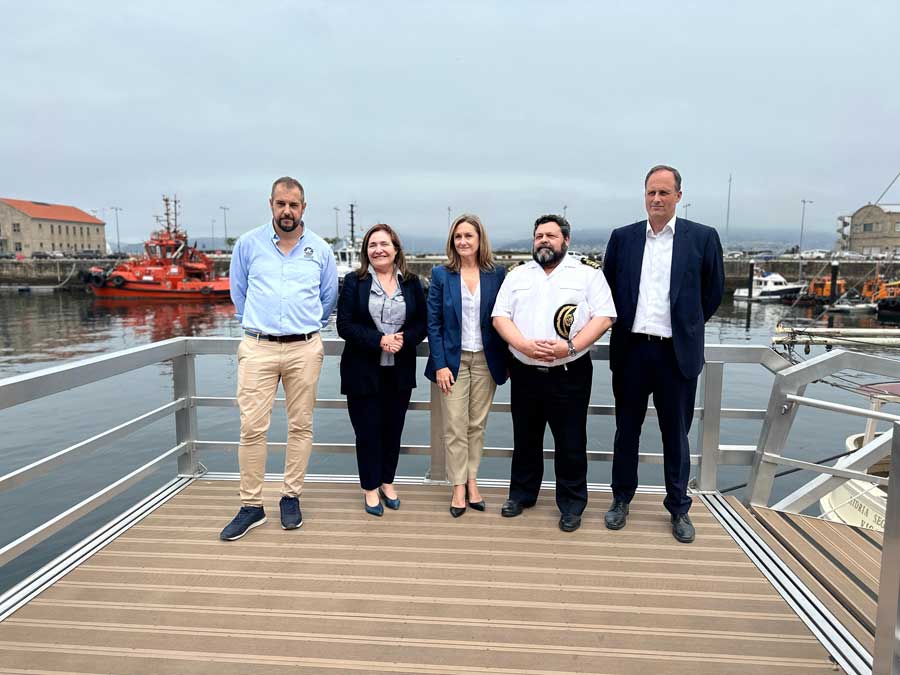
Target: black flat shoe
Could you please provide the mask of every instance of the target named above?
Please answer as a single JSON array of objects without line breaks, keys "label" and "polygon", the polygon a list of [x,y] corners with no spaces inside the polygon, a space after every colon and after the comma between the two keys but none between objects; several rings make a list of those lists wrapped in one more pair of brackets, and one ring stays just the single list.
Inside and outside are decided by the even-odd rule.
[{"label": "black flat shoe", "polygon": [[378,493],[384,503],[384,506],[392,510],[398,510],[400,507],[400,499],[399,497],[392,499],[388,498],[381,487],[378,488]]},{"label": "black flat shoe", "polygon": [[462,516],[466,511],[466,507],[456,507],[451,505],[449,508],[449,512],[453,518],[458,518]]},{"label": "black flat shoe", "polygon": [[486,511],[486,504],[483,499],[478,502],[468,502],[468,506],[475,510],[482,512]]}]

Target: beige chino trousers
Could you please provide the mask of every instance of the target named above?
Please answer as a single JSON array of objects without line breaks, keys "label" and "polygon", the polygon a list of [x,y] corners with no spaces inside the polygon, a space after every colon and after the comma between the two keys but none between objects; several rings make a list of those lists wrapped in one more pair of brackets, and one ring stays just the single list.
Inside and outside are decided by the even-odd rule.
[{"label": "beige chino trousers", "polygon": [[272,342],[245,336],[238,348],[238,374],[237,397],[241,420],[239,454],[241,502],[246,505],[263,506],[262,495],[267,453],[266,439],[279,380],[284,386],[288,427],[282,494],[291,497],[300,497],[312,446],[313,416],[318,381],[324,357],[324,346],[319,334],[306,341],[283,343]]},{"label": "beige chino trousers", "polygon": [[476,479],[482,455],[487,418],[497,385],[490,373],[483,350],[476,352],[462,351],[459,373],[449,393],[440,395],[443,417],[443,433],[446,452],[446,469],[449,482],[453,485],[465,484],[467,479]]}]

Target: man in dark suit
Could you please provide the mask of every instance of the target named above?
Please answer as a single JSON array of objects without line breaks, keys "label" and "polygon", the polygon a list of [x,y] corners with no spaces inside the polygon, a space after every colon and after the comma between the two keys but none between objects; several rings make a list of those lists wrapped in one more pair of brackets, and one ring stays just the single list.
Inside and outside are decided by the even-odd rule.
[{"label": "man in dark suit", "polygon": [[675,216],[681,196],[681,174],[671,166],[653,166],[645,178],[645,201],[648,219],[613,230],[606,251],[603,268],[619,314],[611,334],[610,363],[616,411],[616,428],[612,477],[613,502],[605,517],[606,528],[617,530],[625,526],[630,502],[638,485],[638,457],[640,432],[652,394],[662,436],[666,493],[664,504],[671,515],[673,536],[683,544],[694,541],[695,531],[688,514],[692,499],[687,494],[690,466],[688,434],[692,421],[697,380],[704,364],[704,325],[719,307],[725,286],[721,244],[716,229]]}]

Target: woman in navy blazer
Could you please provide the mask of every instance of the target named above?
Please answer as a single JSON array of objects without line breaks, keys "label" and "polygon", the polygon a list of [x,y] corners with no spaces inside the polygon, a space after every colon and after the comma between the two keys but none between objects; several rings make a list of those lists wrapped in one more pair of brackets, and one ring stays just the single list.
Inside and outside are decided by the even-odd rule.
[{"label": "woman in navy blazer", "polygon": [[366,513],[377,516],[383,515],[382,499],[388,508],[396,510],[401,505],[393,484],[398,461],[401,436],[412,390],[415,386],[416,348],[426,337],[426,305],[424,292],[418,276],[408,270],[399,237],[388,224],[373,225],[363,238],[359,269],[345,276],[338,303],[337,332],[345,341],[340,364],[341,392],[346,395],[349,415],[355,432],[357,460]]},{"label": "woman in navy blazer", "polygon": [[477,215],[465,214],[456,219],[450,229],[446,246],[447,263],[433,268],[428,298],[428,333],[430,353],[425,373],[427,378],[436,383],[440,391],[447,473],[453,489],[450,510],[452,517],[462,516],[468,506],[480,511],[485,511],[485,504],[479,492],[476,479],[482,453],[486,422],[496,387],[507,380],[507,346],[494,329],[490,316],[506,270],[494,264],[486,230]]}]

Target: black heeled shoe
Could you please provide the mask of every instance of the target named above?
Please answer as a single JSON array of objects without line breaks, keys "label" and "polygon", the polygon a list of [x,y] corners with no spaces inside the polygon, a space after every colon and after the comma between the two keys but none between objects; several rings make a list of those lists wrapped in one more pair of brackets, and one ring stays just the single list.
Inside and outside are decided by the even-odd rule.
[{"label": "black heeled shoe", "polygon": [[451,505],[449,508],[449,512],[453,518],[458,518],[466,512],[467,508],[465,507],[456,507]]},{"label": "black heeled shoe", "polygon": [[365,494],[363,494],[364,508],[366,513],[374,516],[379,517],[383,516],[384,509],[380,501],[377,505],[371,506],[366,502]]},{"label": "black heeled shoe", "polygon": [[486,504],[483,498],[478,502],[469,501],[469,496],[468,487],[466,487],[466,500],[469,507],[480,512],[484,512],[486,509]]},{"label": "black heeled shoe", "polygon": [[388,498],[381,487],[379,487],[378,492],[386,507],[392,510],[399,510],[401,501],[399,497],[392,499]]}]

